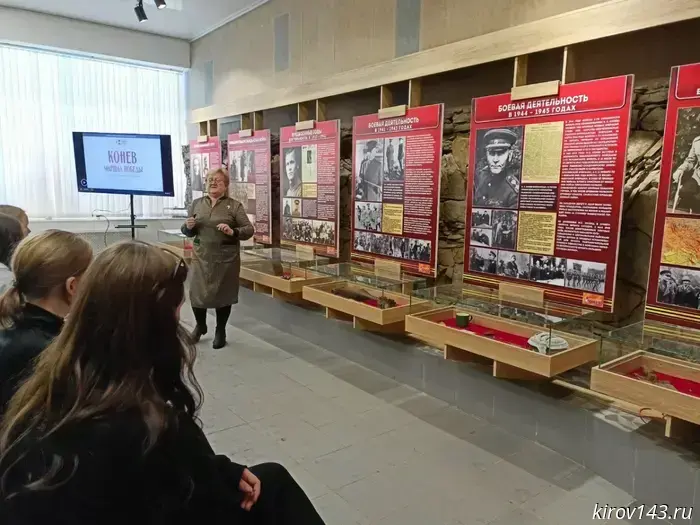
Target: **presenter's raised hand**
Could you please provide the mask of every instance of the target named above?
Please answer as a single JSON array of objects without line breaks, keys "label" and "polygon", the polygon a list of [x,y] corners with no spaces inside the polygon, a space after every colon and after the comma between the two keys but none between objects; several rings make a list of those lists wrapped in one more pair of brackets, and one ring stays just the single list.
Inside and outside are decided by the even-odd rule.
[{"label": "presenter's raised hand", "polygon": [[230,236],[234,234],[234,232],[232,228],[226,224],[225,223],[221,223],[217,225],[217,229],[225,234]]},{"label": "presenter's raised hand", "polygon": [[192,230],[196,225],[196,221],[195,217],[188,217],[186,220],[185,224],[188,230]]}]

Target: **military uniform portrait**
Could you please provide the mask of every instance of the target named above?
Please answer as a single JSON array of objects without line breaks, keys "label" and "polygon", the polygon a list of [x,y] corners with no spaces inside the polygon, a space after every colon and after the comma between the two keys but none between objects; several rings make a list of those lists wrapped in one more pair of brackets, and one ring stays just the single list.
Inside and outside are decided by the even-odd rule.
[{"label": "military uniform portrait", "polygon": [[672,178],[668,201],[668,212],[700,215],[700,108],[686,108],[678,110],[678,117],[673,159]]},{"label": "military uniform portrait", "polygon": [[469,267],[470,271],[482,272],[496,275],[498,266],[497,255],[497,251],[484,248],[470,247]]},{"label": "military uniform portrait", "polygon": [[471,245],[488,247],[492,246],[492,232],[491,228],[472,228],[470,236],[470,243]]},{"label": "military uniform portrait", "polygon": [[492,246],[502,249],[514,250],[516,246],[518,213],[514,211],[494,210],[492,220]]},{"label": "military uniform portrait", "polygon": [[477,147],[475,173],[473,184],[473,207],[516,209],[518,205],[520,186],[522,162],[522,145],[523,129],[521,125],[512,127],[477,130]]},{"label": "military uniform portrait", "polygon": [[522,279],[528,279],[530,268],[530,255],[523,253],[507,251],[503,250],[498,252],[497,274],[506,277]]},{"label": "military uniform portrait", "polygon": [[674,267],[662,266],[659,273],[657,292],[657,301],[660,303],[694,309],[700,309],[700,271]]}]

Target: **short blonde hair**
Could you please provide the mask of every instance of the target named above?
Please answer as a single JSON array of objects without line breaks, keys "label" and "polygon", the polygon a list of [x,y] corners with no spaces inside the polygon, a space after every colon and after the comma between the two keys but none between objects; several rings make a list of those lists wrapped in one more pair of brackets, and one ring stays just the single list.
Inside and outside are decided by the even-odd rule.
[{"label": "short blonde hair", "polygon": [[224,168],[218,168],[209,171],[206,176],[207,188],[208,189],[209,180],[217,175],[221,175],[227,188],[229,187],[230,183],[230,177],[227,170]]}]

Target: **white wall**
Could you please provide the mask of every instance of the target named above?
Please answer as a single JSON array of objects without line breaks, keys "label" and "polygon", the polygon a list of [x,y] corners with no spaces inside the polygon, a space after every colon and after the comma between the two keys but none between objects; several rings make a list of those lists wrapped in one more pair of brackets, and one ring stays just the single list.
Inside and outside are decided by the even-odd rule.
[{"label": "white wall", "polygon": [[190,65],[190,45],[188,41],[139,32],[12,8],[0,7],[0,42],[46,47],[76,52],[130,60],[187,69]]}]

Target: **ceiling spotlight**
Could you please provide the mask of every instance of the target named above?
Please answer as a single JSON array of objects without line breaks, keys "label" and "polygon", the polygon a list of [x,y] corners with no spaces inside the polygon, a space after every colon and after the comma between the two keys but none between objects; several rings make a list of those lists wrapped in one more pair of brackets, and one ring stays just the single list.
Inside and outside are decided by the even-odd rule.
[{"label": "ceiling spotlight", "polygon": [[155,4],[158,9],[164,9],[168,6],[166,6],[166,1],[164,0],[155,0]]},{"label": "ceiling spotlight", "polygon": [[143,0],[139,0],[137,5],[135,6],[134,10],[138,19],[139,22],[144,22],[148,20],[145,10],[143,6]]}]

